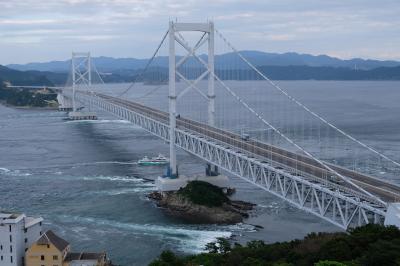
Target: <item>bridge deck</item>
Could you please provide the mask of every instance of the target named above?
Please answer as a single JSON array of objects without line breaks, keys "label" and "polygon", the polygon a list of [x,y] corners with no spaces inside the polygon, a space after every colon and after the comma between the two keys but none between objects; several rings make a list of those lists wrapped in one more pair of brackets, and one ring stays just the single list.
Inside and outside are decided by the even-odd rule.
[{"label": "bridge deck", "polygon": [[[245,153],[252,155],[258,159],[272,161],[276,163],[277,167],[284,166],[294,169],[300,175],[303,173],[332,182],[334,182],[346,187],[354,189],[351,185],[340,181],[340,179],[326,169],[321,164],[309,157],[288,151],[284,149],[254,140],[243,140],[241,136],[233,133],[198,122],[181,117],[177,119],[177,127],[181,129],[191,131],[213,139]],[[367,175],[352,171],[336,165],[329,165],[337,172],[351,179],[355,183],[371,193],[376,195],[383,200],[387,202],[398,202],[400,199],[400,187],[394,184],[383,181]],[[141,114],[145,115],[168,125],[169,121],[169,114],[165,112],[133,102],[98,93],[95,93],[98,97]]]}]

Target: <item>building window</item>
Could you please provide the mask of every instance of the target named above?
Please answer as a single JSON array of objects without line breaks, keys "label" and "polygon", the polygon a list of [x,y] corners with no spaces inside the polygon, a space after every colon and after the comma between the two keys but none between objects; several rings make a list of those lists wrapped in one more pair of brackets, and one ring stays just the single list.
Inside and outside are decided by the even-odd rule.
[{"label": "building window", "polygon": [[3,250],[3,246],[1,244],[0,246],[0,250]]},{"label": "building window", "polygon": [[3,261],[3,255],[1,255],[0,258],[1,261]]},{"label": "building window", "polygon": [[44,261],[45,260],[45,256],[43,255],[41,255],[41,260]]},{"label": "building window", "polygon": [[12,228],[10,224],[9,226],[9,232],[13,231],[12,230]]},{"label": "building window", "polygon": [[12,253],[13,252],[12,245],[10,245],[10,253]]},{"label": "building window", "polygon": [[42,231],[40,231],[40,235],[42,235]]},{"label": "building window", "polygon": [[10,238],[10,244],[12,241],[12,235],[10,235],[9,240]]},{"label": "building window", "polygon": [[42,222],[40,222],[39,225],[42,226]]},{"label": "building window", "polygon": [[13,263],[13,256],[11,256],[10,259],[11,263]]},{"label": "building window", "polygon": [[58,256],[57,255],[53,255],[53,260],[58,260]]},{"label": "building window", "polygon": [[25,243],[29,242],[28,241],[27,237],[26,239],[25,237]]},{"label": "building window", "polygon": [[47,248],[50,248],[50,245],[47,245]]},{"label": "building window", "polygon": [[25,261],[23,256],[22,258],[22,266],[26,265],[25,264]]},{"label": "building window", "polygon": [[26,227],[24,230],[24,233],[27,233],[28,229]]}]

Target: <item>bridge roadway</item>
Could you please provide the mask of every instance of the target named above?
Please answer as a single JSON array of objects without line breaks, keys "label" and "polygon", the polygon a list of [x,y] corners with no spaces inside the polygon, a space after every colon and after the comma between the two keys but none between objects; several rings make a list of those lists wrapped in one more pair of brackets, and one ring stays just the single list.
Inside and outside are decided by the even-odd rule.
[{"label": "bridge roadway", "polygon": [[[309,157],[292,152],[254,140],[243,140],[240,135],[236,134],[195,121],[179,117],[176,122],[177,127],[184,130],[188,130],[216,140],[249,155],[253,155],[259,159],[271,160],[277,164],[278,169],[280,166],[292,168],[299,176],[304,173],[321,179],[322,182],[327,179],[332,182],[357,191],[357,189],[352,187],[351,185],[342,181],[331,172],[324,168],[321,164]],[[351,179],[355,183],[371,193],[377,196],[386,202],[400,202],[400,187],[394,184],[383,181],[367,175],[356,172],[334,165],[330,164],[330,167],[339,173]],[[169,124],[169,114],[165,112],[149,107],[130,101],[99,93],[91,93],[107,101],[139,113],[166,124]]]}]

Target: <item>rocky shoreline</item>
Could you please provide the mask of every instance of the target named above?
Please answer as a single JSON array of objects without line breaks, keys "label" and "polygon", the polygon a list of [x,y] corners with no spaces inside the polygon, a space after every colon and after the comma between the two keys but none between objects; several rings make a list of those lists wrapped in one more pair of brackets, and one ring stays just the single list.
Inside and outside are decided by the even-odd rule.
[{"label": "rocky shoreline", "polygon": [[193,203],[188,199],[177,192],[167,192],[161,193],[156,191],[149,194],[148,197],[156,203],[158,207],[163,208],[168,214],[186,221],[194,223],[215,224],[234,224],[239,223],[249,216],[248,212],[254,209],[255,204],[242,201],[237,201],[229,200],[228,202],[224,202],[221,206],[207,206]]}]

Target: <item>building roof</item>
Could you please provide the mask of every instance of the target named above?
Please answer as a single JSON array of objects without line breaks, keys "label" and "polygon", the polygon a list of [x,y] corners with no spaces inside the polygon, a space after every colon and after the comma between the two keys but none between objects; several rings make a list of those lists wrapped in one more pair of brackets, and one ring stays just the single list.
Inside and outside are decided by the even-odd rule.
[{"label": "building roof", "polygon": [[68,245],[69,247],[69,243],[65,240],[56,235],[55,233],[50,230],[47,230],[36,242],[36,244],[41,245],[48,245],[53,244],[59,251],[63,251]]},{"label": "building roof", "polygon": [[99,261],[104,260],[106,256],[105,252],[101,253],[89,253],[83,252],[79,253],[73,252],[68,252],[64,261],[69,262],[69,261],[82,260],[92,260]]},{"label": "building roof", "polygon": [[0,211],[0,224],[15,224],[20,222],[23,220],[25,228],[28,228],[34,225],[43,221],[43,217],[29,217],[24,214],[15,213],[3,211]]},{"label": "building roof", "polygon": [[43,218],[41,217],[37,218],[31,217],[25,217],[25,228],[28,228],[37,224],[38,223],[42,222],[43,220]]}]

